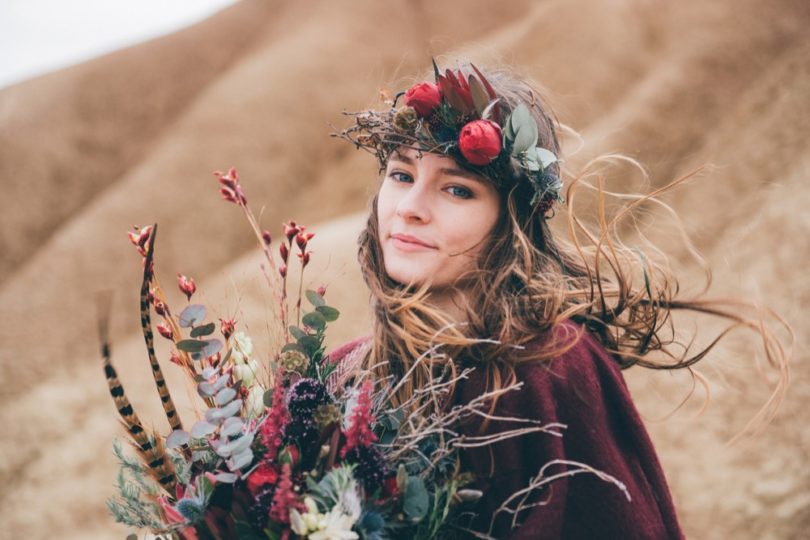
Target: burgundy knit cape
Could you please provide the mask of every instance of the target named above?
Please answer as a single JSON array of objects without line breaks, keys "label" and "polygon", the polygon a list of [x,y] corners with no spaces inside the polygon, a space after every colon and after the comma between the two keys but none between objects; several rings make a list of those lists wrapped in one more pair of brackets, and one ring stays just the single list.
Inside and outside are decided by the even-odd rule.
[{"label": "burgundy knit cape", "polygon": [[[534,492],[527,502],[541,503],[519,513],[516,527],[512,528],[513,515],[502,511],[496,518],[490,535],[500,539],[683,539],[665,477],[649,436],[633,402],[617,362],[592,335],[570,321],[554,329],[556,339],[576,339],[576,343],[566,352],[551,361],[521,363],[516,368],[517,380],[523,382],[523,388],[503,394],[493,414],[504,417],[519,417],[566,425],[561,437],[542,432],[523,435],[482,448],[464,450],[462,464],[477,476],[475,487],[485,494],[475,508],[477,517],[471,525],[475,530],[487,531],[495,511],[507,497],[527,486],[543,465],[553,460],[576,461],[608,474],[623,483],[631,499],[615,485],[586,472],[558,479],[545,488]],[[477,369],[457,387],[457,399],[464,403],[486,391],[485,370]],[[330,355],[332,362],[339,362],[369,338],[361,338],[339,348]],[[484,434],[522,426],[515,423],[491,422]],[[464,435],[480,435],[481,420],[460,427]],[[565,465],[553,465],[546,470],[545,477],[566,471]],[[548,336],[536,338],[533,343],[540,345]]]}]

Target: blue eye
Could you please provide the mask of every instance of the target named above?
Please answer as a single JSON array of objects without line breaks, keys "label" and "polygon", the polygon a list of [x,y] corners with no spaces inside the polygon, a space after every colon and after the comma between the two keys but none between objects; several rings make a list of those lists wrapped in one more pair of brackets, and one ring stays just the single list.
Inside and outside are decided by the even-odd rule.
[{"label": "blue eye", "polygon": [[473,197],[473,193],[468,189],[464,187],[460,186],[451,186],[446,189],[450,193],[455,197],[464,199],[468,199]]},{"label": "blue eye", "polygon": [[405,173],[397,171],[392,171],[394,172],[389,173],[389,177],[393,179],[395,182],[399,182],[408,183],[413,182],[413,178],[409,175]]}]

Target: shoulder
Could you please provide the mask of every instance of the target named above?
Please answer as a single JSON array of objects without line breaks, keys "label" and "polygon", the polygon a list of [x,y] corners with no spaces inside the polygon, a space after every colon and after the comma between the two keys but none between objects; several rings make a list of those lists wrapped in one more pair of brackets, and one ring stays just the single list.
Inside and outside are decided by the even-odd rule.
[{"label": "shoulder", "polygon": [[618,362],[604,347],[598,339],[581,325],[566,320],[551,331],[536,337],[528,346],[537,348],[548,347],[559,348],[562,352],[550,359],[533,361],[528,360],[515,365],[515,372],[518,380],[523,380],[529,386],[542,386],[560,392],[572,392],[576,394],[593,394],[605,386],[615,386],[626,387]]}]

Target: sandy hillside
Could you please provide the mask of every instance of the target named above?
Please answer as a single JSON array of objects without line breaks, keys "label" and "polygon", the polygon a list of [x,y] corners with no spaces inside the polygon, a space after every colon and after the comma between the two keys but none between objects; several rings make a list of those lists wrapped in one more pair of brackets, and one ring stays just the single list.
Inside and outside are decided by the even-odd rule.
[{"label": "sandy hillside", "polygon": [[[333,345],[367,330],[366,294],[355,264],[355,243],[377,172],[370,158],[329,137],[329,123],[343,124],[340,111],[375,104],[379,86],[403,87],[426,71],[431,54],[450,66],[461,56],[479,63],[508,62],[530,73],[547,87],[561,120],[583,134],[584,146],[569,161],[573,167],[602,151],[623,151],[645,162],[653,189],[707,162],[715,168],[666,196],[714,271],[713,293],[757,295],[791,321],[798,337],[790,390],[778,416],[765,431],[730,448],[725,445],[765,403],[769,389],[754,364],[756,344],[742,332],[732,335],[700,369],[711,380],[712,401],[705,415],[695,418],[704,398],[701,391],[667,421],[662,421],[691,389],[689,376],[632,369],[625,374],[659,451],[684,528],[690,538],[801,538],[810,528],[810,434],[801,415],[810,403],[806,324],[799,309],[810,301],[810,283],[804,269],[810,225],[810,63],[810,8],[803,0],[663,3],[650,0],[512,2],[492,13],[489,2],[356,2],[349,4],[311,0],[294,3],[245,1],[181,32],[0,90],[0,167],[4,191],[0,216],[0,403],[6,434],[0,442],[0,538],[123,538],[127,531],[111,521],[104,506],[116,472],[109,441],[120,433],[99,365],[94,294],[111,289],[115,304],[112,326],[116,365],[138,411],[165,430],[137,328],[138,257],[124,236],[131,225],[159,222],[158,274],[164,284],[172,284],[176,271],[194,276],[200,285],[199,299],[220,316],[237,316],[253,335],[260,335],[272,308],[250,232],[239,211],[219,199],[211,171],[237,165],[251,203],[265,227],[277,232],[280,222],[294,217],[317,232],[310,284],[328,284],[328,299],[343,312],[330,338]],[[665,246],[677,262],[685,262],[686,247],[662,227],[666,216],[650,207],[645,232]],[[189,420],[191,404],[182,378],[167,365],[167,373]],[[620,175],[611,179],[614,189],[635,189],[640,180]],[[700,274],[695,266],[684,266],[684,289],[694,285]],[[719,329],[708,322],[695,321],[706,334]]]}]

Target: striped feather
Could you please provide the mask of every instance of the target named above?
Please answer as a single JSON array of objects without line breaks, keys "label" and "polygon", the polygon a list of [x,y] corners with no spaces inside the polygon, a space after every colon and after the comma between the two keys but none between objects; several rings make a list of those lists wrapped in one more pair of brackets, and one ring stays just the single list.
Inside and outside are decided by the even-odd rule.
[{"label": "striped feather", "polygon": [[175,488],[176,480],[174,468],[171,461],[165,451],[160,435],[153,433],[151,439],[133,408],[125,393],[112,364],[109,343],[106,336],[102,336],[102,349],[103,365],[110,392],[121,417],[121,422],[130,437],[130,441],[140,457],[148,472],[170,496],[175,496]]},{"label": "striped feather", "polygon": [[154,350],[154,343],[151,319],[151,303],[149,299],[150,286],[153,276],[153,262],[154,244],[158,225],[154,223],[151,233],[144,262],[144,271],[140,299],[141,321],[142,328],[153,376],[161,399],[162,405],[172,430],[182,430],[182,424],[171,397]]}]

